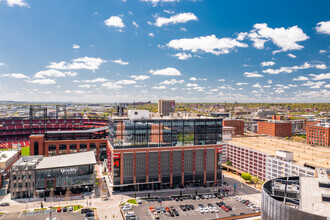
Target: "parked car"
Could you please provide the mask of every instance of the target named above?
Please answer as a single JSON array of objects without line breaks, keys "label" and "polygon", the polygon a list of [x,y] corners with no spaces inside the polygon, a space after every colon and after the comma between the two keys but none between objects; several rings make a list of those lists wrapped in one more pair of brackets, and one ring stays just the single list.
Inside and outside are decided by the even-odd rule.
[{"label": "parked car", "polygon": [[229,209],[225,206],[221,206],[221,209],[226,212],[229,212]]},{"label": "parked car", "polygon": [[73,207],[71,206],[69,206],[68,209],[68,211],[73,211]]},{"label": "parked car", "polygon": [[204,214],[204,208],[203,207],[199,207],[198,210],[201,214]]},{"label": "parked car", "polygon": [[185,205],[185,206],[188,211],[191,210],[190,206],[189,205]]},{"label": "parked car", "polygon": [[190,205],[191,210],[195,210],[195,207],[194,206],[190,204],[189,207]]},{"label": "parked car", "polygon": [[140,197],[138,197],[137,196],[136,201],[138,204],[142,204],[142,201]]},{"label": "parked car", "polygon": [[94,217],[94,213],[93,212],[89,212],[85,214],[85,217]]},{"label": "parked car", "polygon": [[149,207],[149,209],[152,213],[157,211],[155,209],[154,207],[153,207]]},{"label": "parked car", "polygon": [[57,210],[57,212],[61,212],[62,211],[61,207],[58,207]]},{"label": "parked car", "polygon": [[185,206],[183,205],[181,205],[179,206],[182,211],[186,211],[187,210]]},{"label": "parked car", "polygon": [[209,213],[209,209],[206,207],[204,207],[204,211],[205,213]]},{"label": "parked car", "polygon": [[170,211],[169,207],[165,207],[165,209],[167,212],[171,212]]},{"label": "parked car", "polygon": [[88,212],[92,212],[93,210],[92,209],[84,208],[85,209],[81,209],[81,214],[84,214]]},{"label": "parked car", "polygon": [[67,212],[67,207],[64,207],[63,210],[63,212]]},{"label": "parked car", "polygon": [[170,210],[169,214],[172,218],[173,217],[175,216],[173,212],[171,211]]},{"label": "parked car", "polygon": [[2,202],[4,203],[0,203],[0,206],[7,206],[11,205],[7,202]]},{"label": "parked car", "polygon": [[156,207],[157,214],[158,213],[162,212],[160,211],[162,210],[158,207]]}]

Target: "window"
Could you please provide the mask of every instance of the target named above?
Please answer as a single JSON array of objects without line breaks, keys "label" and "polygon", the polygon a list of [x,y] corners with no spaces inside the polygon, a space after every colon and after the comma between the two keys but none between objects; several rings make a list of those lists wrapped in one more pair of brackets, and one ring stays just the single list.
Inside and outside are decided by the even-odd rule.
[{"label": "window", "polygon": [[22,175],[22,180],[25,180],[26,179],[26,175]]},{"label": "window", "polygon": [[25,182],[25,188],[28,188],[28,182]]},{"label": "window", "polygon": [[16,183],[14,183],[14,188],[16,188]]},{"label": "window", "polygon": [[16,180],[16,175],[13,175],[13,180]]},{"label": "window", "polygon": [[22,183],[18,183],[18,188],[22,188]]}]

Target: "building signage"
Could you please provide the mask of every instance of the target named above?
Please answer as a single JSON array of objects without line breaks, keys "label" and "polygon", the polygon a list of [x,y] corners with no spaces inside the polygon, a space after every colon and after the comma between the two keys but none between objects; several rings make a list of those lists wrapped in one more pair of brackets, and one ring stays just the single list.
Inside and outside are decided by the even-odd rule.
[{"label": "building signage", "polygon": [[71,168],[62,168],[61,170],[61,174],[64,175],[68,175],[77,174],[78,169],[73,167]]},{"label": "building signage", "polygon": [[114,162],[113,164],[114,168],[114,177],[120,177],[120,154],[113,154]]}]

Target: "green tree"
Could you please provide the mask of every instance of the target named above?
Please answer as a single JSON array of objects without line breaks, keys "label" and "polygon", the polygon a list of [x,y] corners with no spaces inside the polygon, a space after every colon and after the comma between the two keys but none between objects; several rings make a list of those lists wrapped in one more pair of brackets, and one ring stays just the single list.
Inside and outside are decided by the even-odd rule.
[{"label": "green tree", "polygon": [[251,174],[247,173],[242,173],[241,176],[244,180],[251,180],[252,177]]},{"label": "green tree", "polygon": [[253,176],[254,177],[251,177],[250,181],[255,184],[256,184],[260,181],[259,180],[257,177]]},{"label": "green tree", "polygon": [[226,165],[231,166],[232,166],[232,162],[228,160],[226,161]]}]

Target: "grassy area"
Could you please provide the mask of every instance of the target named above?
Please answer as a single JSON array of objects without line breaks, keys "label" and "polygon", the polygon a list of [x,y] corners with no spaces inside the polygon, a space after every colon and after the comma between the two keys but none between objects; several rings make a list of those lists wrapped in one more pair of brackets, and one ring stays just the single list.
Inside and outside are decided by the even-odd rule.
[{"label": "grassy area", "polygon": [[29,212],[27,210],[23,210],[23,214],[25,212]]},{"label": "grassy area", "polygon": [[135,199],[131,199],[126,202],[136,205],[137,205],[137,203]]},{"label": "grassy area", "polygon": [[41,208],[37,209],[34,209],[34,211],[38,211],[47,210],[47,208]]},{"label": "grassy area", "polygon": [[78,205],[74,205],[73,207],[73,211],[75,211],[80,209],[84,206]]},{"label": "grassy area", "polygon": [[30,150],[29,146],[27,147],[21,147],[21,156],[30,156]]}]

